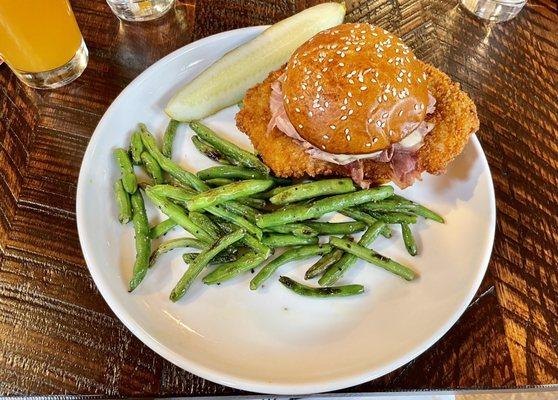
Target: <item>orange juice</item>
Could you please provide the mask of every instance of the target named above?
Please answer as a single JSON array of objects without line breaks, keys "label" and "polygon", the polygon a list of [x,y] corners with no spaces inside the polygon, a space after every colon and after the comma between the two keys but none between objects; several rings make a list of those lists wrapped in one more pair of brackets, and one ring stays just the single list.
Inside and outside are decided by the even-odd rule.
[{"label": "orange juice", "polygon": [[0,0],[0,56],[9,64],[12,69],[27,72],[39,72],[51,70],[61,66],[70,61],[82,43],[82,37],[68,0]]}]

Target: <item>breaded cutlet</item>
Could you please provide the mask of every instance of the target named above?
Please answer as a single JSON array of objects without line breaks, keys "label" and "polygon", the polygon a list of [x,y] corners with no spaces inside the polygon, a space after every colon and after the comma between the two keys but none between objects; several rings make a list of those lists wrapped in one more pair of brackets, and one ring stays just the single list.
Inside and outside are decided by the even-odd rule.
[{"label": "breaded cutlet", "polygon": [[[276,128],[267,134],[267,126],[271,116],[269,105],[272,84],[284,71],[284,67],[273,72],[260,84],[248,90],[243,101],[244,106],[236,116],[236,122],[239,129],[248,135],[253,145],[264,161],[278,177],[295,178],[326,176],[352,176],[348,167],[316,159],[307,154],[299,143]],[[428,79],[429,92],[436,98],[436,108],[434,113],[428,116],[426,120],[435,124],[433,129],[424,139],[424,144],[418,151],[418,169],[433,174],[440,174],[444,172],[451,161],[460,154],[469,139],[470,135],[478,130],[479,124],[475,105],[468,95],[460,89],[460,85],[454,82],[445,74],[431,65],[424,64]],[[391,172],[389,164],[370,160],[363,160],[365,176],[371,183],[378,184],[390,181]]]}]

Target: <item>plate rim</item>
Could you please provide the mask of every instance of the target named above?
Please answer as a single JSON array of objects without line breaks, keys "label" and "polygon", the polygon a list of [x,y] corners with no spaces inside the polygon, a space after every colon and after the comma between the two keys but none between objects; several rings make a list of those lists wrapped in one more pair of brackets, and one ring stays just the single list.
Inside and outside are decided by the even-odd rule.
[{"label": "plate rim", "polygon": [[99,292],[112,311],[131,333],[154,352],[182,369],[209,381],[237,389],[261,393],[270,393],[284,395],[318,393],[342,389],[367,382],[380,377],[415,359],[441,339],[465,312],[478,290],[487,270],[493,249],[496,225],[496,200],[492,174],[485,153],[475,133],[471,136],[470,142],[481,156],[481,162],[488,174],[489,182],[488,188],[489,204],[489,241],[473,283],[472,290],[448,320],[412,351],[392,361],[383,368],[366,371],[338,379],[311,383],[277,383],[248,379],[217,371],[183,357],[159,342],[138,323],[119,303],[97,273],[93,257],[89,252],[86,238],[84,215],[83,209],[86,166],[90,165],[94,148],[100,140],[100,132],[106,124],[112,109],[118,101],[125,97],[128,92],[151,76],[158,67],[197,48],[222,38],[241,32],[247,34],[260,33],[270,25],[260,25],[221,32],[201,39],[179,48],[154,63],[131,81],[111,103],[104,113],[91,136],[81,163],[76,194],[76,221],[80,246],[89,272]]}]

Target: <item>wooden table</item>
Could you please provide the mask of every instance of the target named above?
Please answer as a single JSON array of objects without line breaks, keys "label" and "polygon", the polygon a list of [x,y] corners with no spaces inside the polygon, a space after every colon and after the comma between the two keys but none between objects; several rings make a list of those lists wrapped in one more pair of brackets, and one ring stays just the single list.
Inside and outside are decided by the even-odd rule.
[{"label": "wooden table", "polygon": [[[175,10],[156,23],[120,24],[103,0],[76,0],[71,2],[91,54],[89,65],[82,77],[67,87],[52,91],[34,91],[20,84],[5,65],[0,68],[0,394],[47,394],[62,393],[123,395],[220,395],[241,393],[194,376],[168,363],[137,340],[110,311],[95,287],[82,257],[75,223],[75,194],[80,163],[92,132],[108,105],[133,78],[165,54],[203,36],[244,26],[273,23],[315,3],[302,0],[203,0],[177,3]],[[514,21],[491,26],[478,22],[448,0],[348,0],[347,21],[371,21],[403,37],[416,51],[417,55],[449,73],[476,100],[482,124],[478,136],[487,155],[496,188],[498,216],[496,240],[489,270],[475,299],[457,323],[437,344],[412,362],[382,378],[346,390],[352,392],[391,390],[517,387],[558,383],[558,5],[552,0],[533,0]]]}]

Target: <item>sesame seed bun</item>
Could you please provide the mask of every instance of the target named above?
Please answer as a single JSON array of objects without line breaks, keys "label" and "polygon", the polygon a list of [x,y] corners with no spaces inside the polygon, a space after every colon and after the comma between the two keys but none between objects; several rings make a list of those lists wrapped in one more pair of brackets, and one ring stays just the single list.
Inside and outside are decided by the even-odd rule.
[{"label": "sesame seed bun", "polygon": [[285,80],[282,85],[284,106],[289,119],[301,137],[326,152],[338,154],[366,154],[383,150],[400,141],[424,119],[429,101],[425,67],[401,40],[383,29],[364,23],[340,25],[319,33],[297,49],[287,64]]}]

